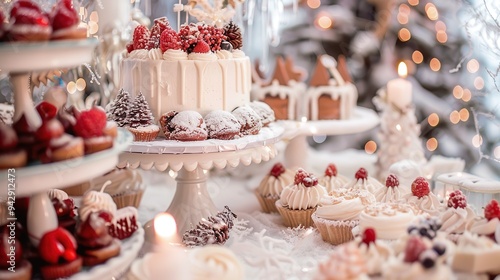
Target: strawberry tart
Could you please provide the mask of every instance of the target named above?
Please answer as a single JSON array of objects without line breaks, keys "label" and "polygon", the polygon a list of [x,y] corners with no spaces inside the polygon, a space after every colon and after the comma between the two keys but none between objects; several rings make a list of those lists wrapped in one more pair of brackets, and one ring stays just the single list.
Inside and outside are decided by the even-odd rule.
[{"label": "strawberry tart", "polygon": [[[155,19],[151,30],[144,26],[139,26],[135,28],[132,41],[127,46],[127,53],[120,66],[120,83],[122,88],[134,95],[142,92],[150,105],[155,119],[159,120],[163,114],[173,111],[194,110],[204,115],[214,110],[222,110],[229,111],[250,101],[251,77],[251,70],[250,59],[241,51],[241,32],[235,24],[229,23],[222,28],[202,23],[193,23],[181,26],[180,30],[175,31],[169,23],[166,17]],[[240,40],[231,40],[237,36]]]}]

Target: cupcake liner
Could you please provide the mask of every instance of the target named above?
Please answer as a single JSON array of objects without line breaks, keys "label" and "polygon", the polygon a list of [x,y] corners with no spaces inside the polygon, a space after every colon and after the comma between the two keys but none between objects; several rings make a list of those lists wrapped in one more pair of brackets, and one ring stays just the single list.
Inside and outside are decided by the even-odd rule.
[{"label": "cupcake liner", "polygon": [[264,196],[259,193],[258,190],[254,190],[256,191],[254,192],[258,200],[263,211],[263,212],[268,213],[277,213],[278,211],[275,204],[279,197],[276,197]]},{"label": "cupcake liner", "polygon": [[300,226],[307,227],[313,227],[314,223],[311,217],[314,212],[316,211],[316,207],[303,210],[292,210],[282,206],[281,202],[278,200],[275,204],[278,211],[283,219],[285,226],[290,227],[296,227]]},{"label": "cupcake liner", "polygon": [[159,133],[159,129],[154,131],[143,131],[137,130],[133,128],[128,128],[128,129],[134,136],[134,141],[143,142],[149,142],[155,140]]},{"label": "cupcake liner", "polygon": [[324,241],[334,245],[339,245],[350,241],[354,239],[352,232],[352,230],[358,222],[356,221],[332,221],[318,217],[313,214],[312,218],[316,227],[320,233]]},{"label": "cupcake liner", "polygon": [[53,279],[66,278],[80,271],[82,266],[82,257],[76,257],[78,258],[69,263],[50,265],[42,266],[40,269],[43,279]]},{"label": "cupcake liner", "polygon": [[116,205],[118,209],[129,206],[134,206],[132,207],[138,208],[140,204],[144,191],[144,189],[136,189],[138,190],[129,191],[122,193],[115,194],[111,194],[111,196]]}]

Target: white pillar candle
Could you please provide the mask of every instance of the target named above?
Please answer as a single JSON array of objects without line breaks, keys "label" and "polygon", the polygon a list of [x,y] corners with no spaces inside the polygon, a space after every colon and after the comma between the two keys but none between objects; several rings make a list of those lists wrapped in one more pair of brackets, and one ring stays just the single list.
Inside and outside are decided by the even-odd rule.
[{"label": "white pillar candle", "polygon": [[398,73],[401,78],[393,79],[387,83],[387,101],[397,106],[398,108],[403,109],[410,105],[412,101],[412,86],[410,82],[404,78],[407,74],[407,67],[404,62],[400,62],[398,66]]},{"label": "white pillar candle", "polygon": [[174,217],[168,213],[161,213],[156,215],[154,219],[155,239],[156,245],[158,246],[157,249],[161,252],[168,252],[174,248],[180,241],[179,235],[177,233],[177,226]]},{"label": "white pillar candle", "polygon": [[110,29],[120,27],[124,27],[130,22],[131,16],[131,5],[129,0],[102,0],[98,2],[96,9],[98,16],[99,34],[108,33]]}]

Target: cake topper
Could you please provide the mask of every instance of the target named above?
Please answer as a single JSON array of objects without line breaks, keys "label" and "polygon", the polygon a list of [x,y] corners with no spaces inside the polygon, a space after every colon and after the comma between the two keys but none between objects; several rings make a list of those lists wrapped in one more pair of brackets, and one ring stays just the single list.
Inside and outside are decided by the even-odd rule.
[{"label": "cake topper", "polygon": [[[180,12],[185,10],[186,14],[186,24],[188,24],[188,14],[192,15],[199,21],[203,21],[208,24],[214,25],[219,28],[222,28],[225,24],[229,23],[235,14],[235,10],[237,5],[243,3],[244,0],[215,0],[213,6],[206,0],[189,0],[188,5],[182,5],[180,0],[179,3],[174,5],[174,12],[176,12],[178,16],[178,24],[180,21]],[[200,7],[196,9],[195,7]],[[180,27],[178,25],[178,30]]]}]

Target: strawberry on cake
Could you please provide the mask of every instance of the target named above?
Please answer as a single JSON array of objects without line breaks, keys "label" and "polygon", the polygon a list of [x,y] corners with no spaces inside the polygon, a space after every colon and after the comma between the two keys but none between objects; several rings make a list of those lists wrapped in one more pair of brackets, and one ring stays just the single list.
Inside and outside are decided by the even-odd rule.
[{"label": "strawberry on cake", "polygon": [[484,217],[477,217],[473,220],[469,226],[469,231],[476,234],[480,235],[493,236],[495,235],[495,231],[498,231],[498,227],[500,227],[500,206],[497,200],[492,199],[484,208]]},{"label": "strawberry on cake", "polygon": [[14,3],[10,12],[10,17],[9,21],[10,27],[7,32],[7,39],[14,41],[45,41],[50,38],[52,30],[48,16],[44,13],[38,5],[31,1],[27,0],[19,0]]},{"label": "strawberry on cake", "polygon": [[51,40],[72,39],[79,39],[87,37],[87,29],[83,27],[80,27],[80,19],[76,10],[74,9],[72,0],[60,0],[54,7],[51,13],[51,21],[52,29]]}]

